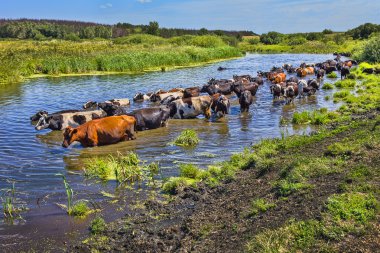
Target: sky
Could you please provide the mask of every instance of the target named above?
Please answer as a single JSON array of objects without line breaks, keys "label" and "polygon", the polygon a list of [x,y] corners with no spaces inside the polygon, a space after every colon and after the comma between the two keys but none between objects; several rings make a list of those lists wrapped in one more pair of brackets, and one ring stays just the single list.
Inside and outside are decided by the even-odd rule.
[{"label": "sky", "polygon": [[345,31],[367,22],[380,24],[380,0],[315,0],[311,1],[305,0],[180,0],[0,0],[0,18],[12,18],[58,19],[69,20],[87,21],[108,24],[115,24],[119,22],[125,22],[133,24],[147,24],[151,21],[157,21],[161,27],[174,28],[200,28],[230,30],[249,30],[260,34],[270,31],[275,31],[286,33],[320,31],[326,28],[336,31]]}]

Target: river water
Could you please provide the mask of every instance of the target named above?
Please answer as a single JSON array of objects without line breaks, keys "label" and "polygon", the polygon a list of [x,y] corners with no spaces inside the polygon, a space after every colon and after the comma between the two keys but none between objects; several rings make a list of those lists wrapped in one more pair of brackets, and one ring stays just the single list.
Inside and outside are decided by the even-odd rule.
[{"label": "river water", "polygon": [[[30,210],[22,213],[22,219],[16,219],[12,224],[5,220],[0,220],[0,243],[5,250],[28,249],[33,246],[37,249],[46,249],[68,245],[73,240],[85,235],[89,219],[78,219],[69,217],[56,203],[64,204],[66,200],[62,179],[55,174],[60,173],[64,174],[75,193],[75,199],[85,199],[104,204],[104,198],[99,192],[103,190],[115,194],[115,183],[102,184],[86,180],[80,173],[84,161],[90,157],[135,151],[142,160],[159,162],[163,177],[178,175],[178,163],[193,163],[203,167],[212,163],[228,159],[232,153],[241,151],[246,147],[265,138],[279,137],[283,134],[301,134],[309,132],[309,128],[280,127],[279,122],[281,117],[290,118],[295,111],[311,110],[323,107],[335,110],[336,106],[331,100],[326,101],[324,96],[331,95],[332,91],[319,90],[315,96],[297,100],[294,104],[286,105],[282,102],[273,102],[269,89],[269,83],[265,82],[258,90],[254,104],[246,114],[240,114],[236,96],[231,97],[232,106],[230,115],[215,122],[208,121],[202,118],[190,120],[170,120],[167,127],[149,131],[139,132],[137,140],[101,147],[83,148],[77,143],[66,149],[61,147],[62,132],[48,130],[36,131],[28,118],[41,109],[51,112],[68,109],[79,109],[84,102],[89,100],[100,101],[115,98],[132,98],[136,92],[146,92],[177,87],[201,86],[211,78],[230,78],[234,75],[250,74],[255,76],[258,70],[268,71],[272,66],[281,66],[285,63],[298,65],[302,62],[312,63],[334,58],[330,55],[298,54],[273,54],[267,55],[249,54],[242,58],[194,68],[188,68],[165,72],[157,72],[138,75],[124,75],[42,78],[30,80],[22,84],[11,85],[0,90],[0,190],[11,188],[11,181],[15,182],[17,205],[23,205]],[[198,132],[201,142],[194,150],[188,150],[168,144],[183,130],[189,128],[194,129]],[[103,215],[108,221],[121,216],[125,210],[114,205],[103,205]],[[130,109],[152,106],[150,102],[132,103]],[[218,66],[228,67],[225,71],[217,71]],[[128,201],[123,201],[120,206],[128,206]],[[128,196],[128,191],[123,191],[123,196]]]}]

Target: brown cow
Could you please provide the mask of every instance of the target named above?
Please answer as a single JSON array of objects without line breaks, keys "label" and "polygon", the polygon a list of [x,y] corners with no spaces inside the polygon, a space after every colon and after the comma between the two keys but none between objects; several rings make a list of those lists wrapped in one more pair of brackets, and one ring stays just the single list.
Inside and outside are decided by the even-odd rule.
[{"label": "brown cow", "polygon": [[286,80],[286,74],[284,73],[277,73],[273,75],[269,78],[267,78],[271,81],[273,82],[271,83],[278,83],[285,82]]},{"label": "brown cow", "polygon": [[65,130],[63,135],[64,139],[62,145],[63,147],[67,148],[72,142],[77,141],[81,143],[85,147],[90,147],[111,144],[116,143],[121,141],[130,140],[136,139],[135,130],[136,120],[134,117],[123,115],[119,116],[114,116],[93,120],[86,123],[75,128],[68,126]]}]

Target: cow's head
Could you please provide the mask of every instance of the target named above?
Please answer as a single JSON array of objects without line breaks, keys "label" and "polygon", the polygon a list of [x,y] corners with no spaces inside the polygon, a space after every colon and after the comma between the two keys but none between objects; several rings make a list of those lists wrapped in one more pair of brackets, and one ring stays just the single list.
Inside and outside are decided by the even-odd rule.
[{"label": "cow's head", "polygon": [[133,98],[133,102],[134,101],[137,102],[135,101],[140,101],[144,100],[144,94],[140,92],[138,92],[138,94],[137,92]]},{"label": "cow's head", "polygon": [[100,108],[107,113],[107,116],[113,116],[118,114],[119,112],[119,108],[121,107],[114,104],[105,102],[103,102],[98,104],[99,108]]},{"label": "cow's head", "polygon": [[70,146],[71,143],[77,140],[78,140],[78,130],[75,128],[70,127],[72,126],[68,126],[65,130],[63,134],[63,140],[62,147],[66,148]]},{"label": "cow's head", "polygon": [[97,107],[98,103],[94,101],[89,101],[84,104],[83,105],[83,109],[88,109],[93,108],[95,109]]},{"label": "cow's head", "polygon": [[30,117],[30,120],[33,121],[38,121],[41,117],[43,115],[48,115],[48,112],[46,111],[41,111],[43,110],[39,111],[34,115]]},{"label": "cow's head", "polygon": [[226,96],[222,95],[217,99],[215,111],[217,117],[223,117],[224,115],[229,113],[230,103],[229,99]]},{"label": "cow's head", "polygon": [[41,130],[49,127],[50,121],[52,117],[50,116],[48,116],[47,111],[46,113],[42,113],[39,118],[37,124],[36,122],[35,129],[37,130]]}]

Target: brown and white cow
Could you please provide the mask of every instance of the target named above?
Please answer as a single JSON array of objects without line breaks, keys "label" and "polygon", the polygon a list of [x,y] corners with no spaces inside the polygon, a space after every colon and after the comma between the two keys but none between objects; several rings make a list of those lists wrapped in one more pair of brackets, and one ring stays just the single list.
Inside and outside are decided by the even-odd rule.
[{"label": "brown and white cow", "polygon": [[170,103],[168,107],[170,108],[170,116],[171,118],[180,119],[185,119],[194,118],[202,114],[207,118],[211,118],[211,104],[212,100],[210,96],[206,95],[204,96],[195,97],[187,98],[182,98],[174,101]]},{"label": "brown and white cow", "polygon": [[136,121],[134,117],[123,115],[119,116],[113,116],[100,119],[93,120],[75,128],[68,126],[65,130],[63,135],[64,137],[63,141],[62,146],[66,148],[72,143],[76,141],[80,142],[84,147],[89,147],[112,144],[117,142],[136,139],[135,131],[135,127]]}]

